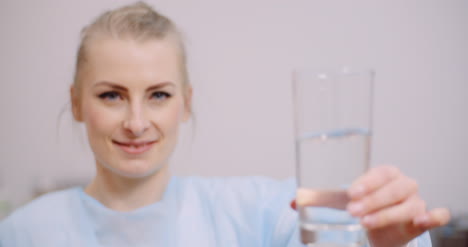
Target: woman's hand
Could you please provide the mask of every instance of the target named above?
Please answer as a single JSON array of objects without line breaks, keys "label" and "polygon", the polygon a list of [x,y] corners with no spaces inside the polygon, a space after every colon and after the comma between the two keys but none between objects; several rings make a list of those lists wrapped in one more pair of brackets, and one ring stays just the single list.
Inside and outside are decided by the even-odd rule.
[{"label": "woman's hand", "polygon": [[[368,237],[372,246],[377,247],[398,247],[403,246],[413,239],[429,229],[444,225],[449,221],[450,215],[447,209],[443,208],[439,208],[427,211],[425,201],[420,198],[418,194],[418,185],[415,180],[404,175],[396,167],[390,166],[380,166],[369,170],[368,172],[356,180],[350,187],[347,192],[347,199],[341,200],[343,205],[335,205],[336,208],[346,208],[352,215],[361,218],[361,223],[368,231]],[[318,205],[313,200],[312,192],[305,189],[299,189],[296,201],[299,206],[305,206]]]}]

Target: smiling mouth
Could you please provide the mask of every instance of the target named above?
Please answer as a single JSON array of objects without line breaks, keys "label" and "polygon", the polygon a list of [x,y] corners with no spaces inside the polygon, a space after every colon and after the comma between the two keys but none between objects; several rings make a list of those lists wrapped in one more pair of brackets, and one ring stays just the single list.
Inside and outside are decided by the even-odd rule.
[{"label": "smiling mouth", "polygon": [[140,154],[144,153],[150,149],[157,141],[141,142],[123,142],[113,141],[114,144],[120,148],[120,149],[129,154]]}]

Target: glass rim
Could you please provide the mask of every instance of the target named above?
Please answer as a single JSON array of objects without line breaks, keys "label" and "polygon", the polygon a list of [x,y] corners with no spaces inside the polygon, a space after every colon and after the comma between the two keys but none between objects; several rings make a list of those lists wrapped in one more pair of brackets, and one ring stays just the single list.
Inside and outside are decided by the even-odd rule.
[{"label": "glass rim", "polygon": [[361,67],[355,66],[343,65],[341,66],[335,66],[317,67],[307,66],[301,67],[297,67],[293,68],[292,72],[294,76],[303,75],[307,75],[320,76],[320,74],[327,75],[327,74],[340,75],[361,75],[366,74],[375,75],[375,68],[371,67]]}]

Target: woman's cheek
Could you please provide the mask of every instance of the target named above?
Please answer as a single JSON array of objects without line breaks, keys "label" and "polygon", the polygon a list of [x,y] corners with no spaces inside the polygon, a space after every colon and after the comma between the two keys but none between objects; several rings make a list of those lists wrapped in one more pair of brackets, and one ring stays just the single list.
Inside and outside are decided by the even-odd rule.
[{"label": "woman's cheek", "polygon": [[183,118],[183,111],[184,109],[183,105],[179,104],[173,104],[162,110],[154,112],[155,119],[156,125],[160,125],[166,129],[177,129],[179,125]]},{"label": "woman's cheek", "polygon": [[113,111],[110,109],[106,109],[102,107],[94,106],[96,107],[90,107],[86,108],[85,120],[87,123],[88,128],[94,132],[101,132],[105,133],[107,131],[115,129],[115,125],[118,125],[118,113]]}]

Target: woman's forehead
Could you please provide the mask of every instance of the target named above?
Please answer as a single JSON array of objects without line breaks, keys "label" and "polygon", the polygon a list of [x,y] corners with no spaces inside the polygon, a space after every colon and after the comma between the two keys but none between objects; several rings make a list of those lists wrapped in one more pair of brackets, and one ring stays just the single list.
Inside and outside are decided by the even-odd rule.
[{"label": "woman's forehead", "polygon": [[140,41],[103,38],[90,42],[86,50],[86,55],[85,72],[91,81],[132,81],[136,80],[151,81],[172,81],[177,84],[182,83],[183,78],[182,73],[182,64],[179,49],[176,42],[170,39]]}]

